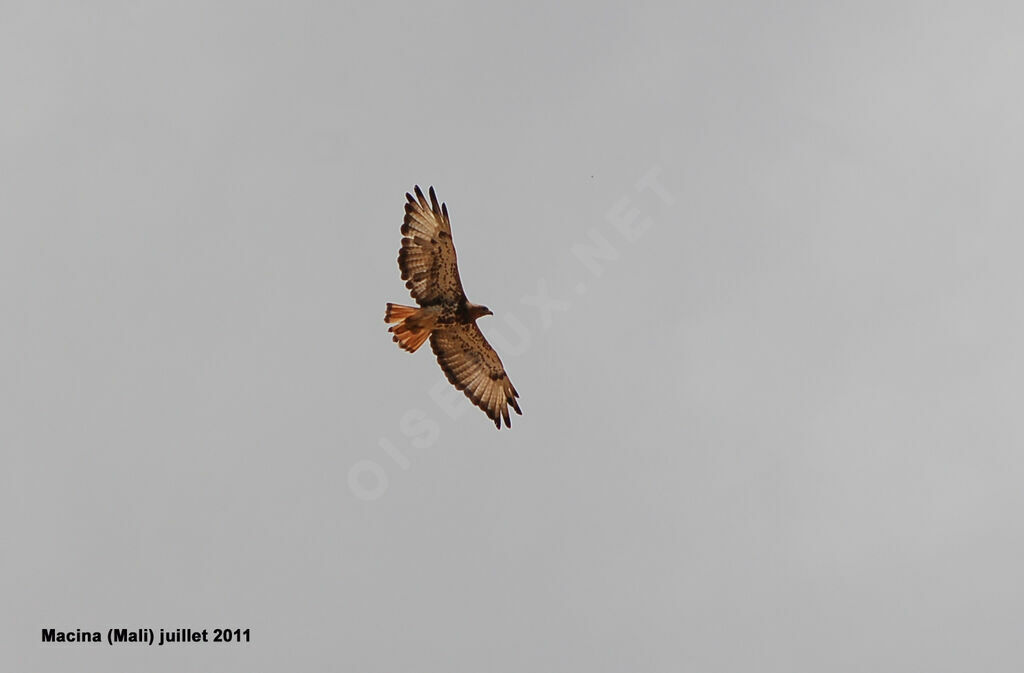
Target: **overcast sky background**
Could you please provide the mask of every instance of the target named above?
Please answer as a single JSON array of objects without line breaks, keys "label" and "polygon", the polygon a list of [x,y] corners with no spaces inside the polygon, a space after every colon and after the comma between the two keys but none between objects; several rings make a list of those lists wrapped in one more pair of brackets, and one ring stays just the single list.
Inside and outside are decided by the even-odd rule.
[{"label": "overcast sky background", "polygon": [[[1020,671],[1024,665],[1024,500],[1021,223],[1024,212],[1024,12],[1017,3],[597,3],[65,3],[0,3],[0,249],[3,567],[0,668],[11,671],[126,670],[549,671]],[[428,348],[410,356],[392,344],[382,319],[385,301],[409,302],[396,265],[405,190],[432,184],[449,206],[466,294],[497,314],[481,321],[520,393],[524,414],[499,433],[478,410],[456,405]],[[150,647],[40,644],[40,628],[251,628],[251,644]],[[600,244],[607,258],[585,263],[578,247]]]}]

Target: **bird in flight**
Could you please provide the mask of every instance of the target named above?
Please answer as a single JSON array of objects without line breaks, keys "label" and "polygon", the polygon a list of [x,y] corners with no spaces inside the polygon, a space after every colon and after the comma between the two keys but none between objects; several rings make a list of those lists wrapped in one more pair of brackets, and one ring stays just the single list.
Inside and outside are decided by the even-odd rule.
[{"label": "bird in flight", "polygon": [[398,262],[402,278],[419,308],[387,303],[385,323],[394,323],[389,329],[400,348],[413,353],[429,338],[433,352],[450,383],[460,390],[493,421],[499,430],[503,423],[511,428],[509,406],[522,415],[517,399],[518,394],[507,375],[501,361],[476,324],[478,318],[493,314],[488,308],[468,301],[461,283],[446,203],[439,206],[433,187],[429,189],[429,203],[417,185],[414,197],[407,193]]}]

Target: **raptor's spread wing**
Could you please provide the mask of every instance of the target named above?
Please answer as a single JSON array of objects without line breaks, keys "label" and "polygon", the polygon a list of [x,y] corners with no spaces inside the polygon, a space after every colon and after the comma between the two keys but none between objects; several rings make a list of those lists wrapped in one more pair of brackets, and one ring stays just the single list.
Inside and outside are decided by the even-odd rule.
[{"label": "raptor's spread wing", "polygon": [[434,330],[430,337],[431,345],[441,367],[450,382],[488,415],[500,430],[503,421],[510,428],[509,405],[518,413],[522,414],[517,400],[518,394],[509,379],[497,354],[474,322]]},{"label": "raptor's spread wing", "polygon": [[413,297],[420,306],[457,303],[465,298],[457,266],[456,252],[452,241],[450,223],[445,203],[439,206],[433,187],[429,189],[429,203],[418,186],[415,186],[415,197],[407,193],[406,213],[401,231],[403,235],[398,260],[402,278]]}]

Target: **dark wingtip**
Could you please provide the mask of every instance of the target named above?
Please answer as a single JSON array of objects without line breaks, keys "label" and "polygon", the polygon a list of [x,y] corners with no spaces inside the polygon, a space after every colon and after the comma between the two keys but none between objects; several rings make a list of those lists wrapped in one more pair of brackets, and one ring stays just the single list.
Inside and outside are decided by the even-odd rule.
[{"label": "dark wingtip", "polygon": [[429,189],[429,193],[431,204],[432,209],[434,213],[439,214],[442,212],[438,204],[438,201],[433,187],[431,186]]}]

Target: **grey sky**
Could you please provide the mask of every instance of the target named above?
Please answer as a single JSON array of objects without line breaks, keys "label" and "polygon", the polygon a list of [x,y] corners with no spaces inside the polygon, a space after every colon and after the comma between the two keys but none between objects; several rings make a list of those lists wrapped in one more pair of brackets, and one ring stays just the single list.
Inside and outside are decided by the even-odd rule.
[{"label": "grey sky", "polygon": [[[17,2],[0,4],[0,306],[4,545],[0,666],[3,670],[680,671],[1020,671],[1024,551],[1021,264],[1024,156],[1024,10],[1012,3],[641,3],[534,4],[510,3],[69,3],[62,7]],[[501,353],[525,412],[500,434],[480,411],[456,405],[430,352],[400,352],[382,322],[385,301],[410,303],[395,263],[405,190],[433,184],[449,208],[467,296],[496,312],[480,325]],[[40,644],[41,627],[251,628],[252,644],[146,647]],[[605,254],[589,267],[579,246]]]}]

